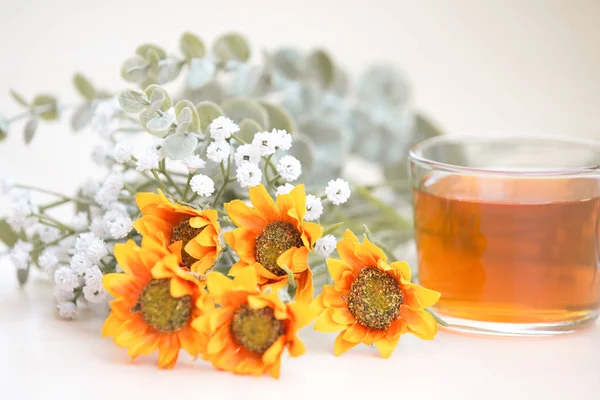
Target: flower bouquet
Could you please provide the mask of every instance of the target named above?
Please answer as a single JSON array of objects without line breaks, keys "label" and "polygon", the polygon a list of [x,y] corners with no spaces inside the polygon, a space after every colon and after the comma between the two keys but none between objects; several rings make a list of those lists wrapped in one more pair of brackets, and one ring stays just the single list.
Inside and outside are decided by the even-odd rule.
[{"label": "flower bouquet", "polygon": [[[359,91],[359,100],[347,107],[348,79],[323,50],[304,57],[289,48],[266,55],[263,66],[250,64],[250,47],[243,36],[229,33],[216,39],[210,52],[196,35],[185,33],[180,40],[181,55],[171,55],[155,44],[142,44],[122,66],[121,75],[130,86],[115,95],[97,88],[80,73],[73,80],[83,100],[70,111],[73,131],[90,129],[98,133],[102,143],[93,150],[92,160],[107,169],[104,177],[88,179],[70,195],[14,183],[8,179],[0,180],[0,193],[8,199],[9,213],[0,222],[0,239],[7,245],[20,282],[25,285],[32,267],[37,267],[54,282],[58,315],[69,320],[92,310],[108,314],[101,333],[128,351],[132,359],[158,351],[158,367],[173,368],[181,350],[233,373],[279,376],[281,355],[285,349],[294,357],[306,351],[296,332],[313,322],[317,332],[339,332],[333,350],[337,356],[359,344],[374,345],[384,358],[391,355],[401,335],[409,332],[423,339],[432,339],[437,331],[437,320],[427,309],[437,301],[440,294],[411,283],[411,270],[407,263],[397,260],[387,244],[406,237],[411,224],[369,187],[339,178],[350,147],[382,161],[384,170],[403,161],[402,152],[392,153],[384,140],[371,139],[371,148],[360,147],[361,128],[383,138],[403,137],[401,147],[419,138],[423,131],[408,131],[416,126],[405,107],[407,94],[388,69],[371,70]],[[0,138],[9,134],[18,120],[27,119],[23,127],[25,142],[31,142],[41,121],[59,119],[67,110],[54,96],[38,95],[31,101],[13,91],[12,96],[26,110],[12,119],[0,119]],[[397,202],[407,188],[397,176],[382,185]],[[67,218],[59,212],[68,204],[75,207]],[[375,94],[387,87],[384,98]],[[167,91],[165,84],[181,86]]]}]

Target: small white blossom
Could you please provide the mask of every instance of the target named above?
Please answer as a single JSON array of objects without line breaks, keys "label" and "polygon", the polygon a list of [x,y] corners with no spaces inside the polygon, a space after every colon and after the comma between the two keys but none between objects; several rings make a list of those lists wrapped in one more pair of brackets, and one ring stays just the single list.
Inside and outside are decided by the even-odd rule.
[{"label": "small white blossom", "polygon": [[245,144],[238,147],[236,151],[234,156],[236,165],[239,167],[244,163],[249,163],[257,165],[260,161],[261,157],[261,153],[259,149],[253,145]]},{"label": "small white blossom", "polygon": [[275,137],[275,145],[278,150],[280,150],[287,151],[291,149],[292,145],[292,136],[284,130],[279,130],[273,129],[272,133]]},{"label": "small white blossom", "polygon": [[9,178],[4,176],[0,176],[0,197],[9,194],[14,184],[14,182]]},{"label": "small white blossom", "polygon": [[313,221],[319,219],[323,212],[323,207],[321,199],[310,194],[306,196],[306,211],[305,220],[309,221]]},{"label": "small white blossom", "polygon": [[100,166],[107,166],[108,152],[104,146],[98,145],[92,149],[91,157],[93,162],[96,164]]},{"label": "small white blossom", "polygon": [[43,250],[38,259],[38,263],[45,273],[49,275],[53,275],[55,267],[58,265],[59,261],[57,257],[56,252],[54,248],[47,248]]},{"label": "small white blossom", "polygon": [[289,182],[297,180],[301,173],[301,162],[294,157],[289,155],[284,155],[279,161],[277,166],[277,170],[280,175],[284,179]]},{"label": "small white blossom", "polygon": [[278,136],[273,132],[260,132],[256,133],[252,142],[252,146],[256,147],[259,151],[261,156],[268,156],[274,154],[277,148],[278,140]]},{"label": "small white blossom", "polygon": [[121,210],[115,209],[109,211],[104,215],[103,220],[108,229],[110,236],[114,239],[120,239],[126,237],[129,233],[133,227],[133,222],[129,216]]},{"label": "small white blossom", "polygon": [[193,154],[193,155],[186,156],[182,161],[182,162],[187,168],[190,174],[191,173],[195,173],[198,169],[202,169],[206,166],[206,162],[198,155],[197,154]]},{"label": "small white blossom", "polygon": [[94,217],[89,227],[89,229],[93,234],[102,239],[107,239],[111,237],[109,224],[101,217]]},{"label": "small white blossom", "polygon": [[333,204],[338,205],[345,203],[349,199],[351,192],[348,182],[342,179],[338,178],[339,179],[329,181],[329,182],[325,190],[327,197]]},{"label": "small white blossom", "polygon": [[324,257],[328,256],[335,250],[337,242],[333,235],[327,235],[317,240],[314,246],[314,251],[318,254]]},{"label": "small white blossom", "polygon": [[79,284],[79,277],[71,268],[67,266],[63,266],[58,269],[54,274],[54,280],[57,287],[61,290],[67,291],[71,291],[76,288]]},{"label": "small white blossom", "polygon": [[22,270],[27,269],[30,261],[30,254],[33,249],[33,245],[31,243],[18,240],[10,252],[10,259],[17,269],[21,269]]},{"label": "small white blossom", "polygon": [[68,256],[70,254],[72,254],[76,243],[76,237],[72,236],[70,236],[60,241],[59,246],[61,250],[61,254]]},{"label": "small white blossom", "polygon": [[89,222],[88,220],[88,216],[86,212],[77,212],[79,213],[75,214],[73,218],[72,217],[71,225],[75,231],[80,232],[85,231],[88,227]]},{"label": "small white blossom", "polygon": [[65,302],[59,302],[57,305],[58,312],[60,317],[64,319],[73,319],[77,317],[78,311],[76,306],[73,302],[69,301]]},{"label": "small white blossom", "polygon": [[104,242],[104,241],[92,233],[85,233],[80,235],[79,236],[75,244],[75,251],[86,254],[91,264],[96,264],[104,257],[108,254],[108,251]]},{"label": "small white blossom", "polygon": [[54,297],[58,303],[60,303],[64,302],[71,301],[74,299],[75,295],[73,291],[74,290],[63,290],[58,287],[54,286]]},{"label": "small white blossom", "polygon": [[76,300],[75,302],[77,310],[85,310],[88,308],[89,304],[87,300],[83,297],[79,296]]},{"label": "small white blossom", "polygon": [[100,188],[101,185],[97,180],[90,178],[85,181],[81,187],[81,191],[84,196],[90,197],[94,197]]},{"label": "small white blossom", "polygon": [[117,163],[123,164],[131,160],[133,150],[133,146],[130,142],[122,141],[115,144],[114,154],[114,158]]},{"label": "small white blossom", "polygon": [[193,177],[190,182],[190,186],[193,192],[201,196],[206,197],[211,196],[215,190],[215,186],[213,180],[209,177],[202,174],[198,174]]},{"label": "small white blossom", "polygon": [[162,153],[157,149],[153,147],[150,147],[141,152],[137,155],[136,170],[141,172],[150,170],[158,168],[160,162],[164,157]]},{"label": "small white blossom", "polygon": [[35,222],[34,220],[28,217],[35,211],[30,202],[28,197],[17,198],[12,199],[9,205],[9,209],[8,214],[6,221],[15,231],[19,231],[25,228],[31,227]]},{"label": "small white blossom", "polygon": [[77,252],[70,258],[70,266],[72,271],[78,276],[82,276],[88,268],[90,268],[92,264],[87,255],[83,252]]},{"label": "small white blossom", "polygon": [[228,159],[231,151],[230,146],[226,141],[213,141],[208,147],[206,151],[207,157],[210,160],[217,163],[220,163]]},{"label": "small white blossom", "polygon": [[281,195],[288,194],[296,187],[294,185],[287,183],[283,185],[282,185],[277,188],[277,195]]},{"label": "small white blossom", "polygon": [[105,300],[107,294],[103,287],[102,282],[102,278],[103,274],[95,264],[85,272],[85,285],[83,289],[83,293],[86,300],[92,303],[99,303]]},{"label": "small white blossom", "polygon": [[100,188],[96,193],[94,197],[97,203],[106,208],[117,200],[119,193],[123,190],[124,184],[122,178],[119,174],[115,173],[108,176]]},{"label": "small white blossom", "polygon": [[211,122],[209,127],[210,135],[214,140],[218,141],[222,141],[227,139],[231,137],[231,135],[239,131],[239,126],[230,119],[224,116],[220,116]]},{"label": "small white blossom", "polygon": [[43,225],[41,225],[38,230],[38,233],[42,242],[46,244],[50,243],[56,240],[60,237],[60,232],[57,228]]},{"label": "small white blossom", "polygon": [[251,187],[259,185],[261,181],[262,177],[262,173],[258,166],[254,164],[249,163],[245,163],[238,167],[236,174],[236,178],[239,183],[242,187]]},{"label": "small white blossom", "polygon": [[96,133],[105,138],[110,138],[115,133],[118,128],[118,123],[114,117],[121,111],[118,101],[115,97],[108,100],[102,101],[95,109],[90,126],[91,130]]}]

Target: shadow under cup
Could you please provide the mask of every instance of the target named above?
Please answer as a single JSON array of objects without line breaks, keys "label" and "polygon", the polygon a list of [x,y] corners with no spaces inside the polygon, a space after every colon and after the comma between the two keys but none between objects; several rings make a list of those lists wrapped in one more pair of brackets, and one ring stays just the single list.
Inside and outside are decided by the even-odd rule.
[{"label": "shadow under cup", "polygon": [[599,240],[600,188],[600,143],[592,141],[540,136],[498,137],[484,138],[443,136],[426,140],[412,148],[409,156],[413,196],[415,236],[418,255],[419,282],[422,286],[441,292],[442,296],[434,310],[454,329],[483,333],[513,335],[545,335],[571,332],[593,324],[600,306]]}]

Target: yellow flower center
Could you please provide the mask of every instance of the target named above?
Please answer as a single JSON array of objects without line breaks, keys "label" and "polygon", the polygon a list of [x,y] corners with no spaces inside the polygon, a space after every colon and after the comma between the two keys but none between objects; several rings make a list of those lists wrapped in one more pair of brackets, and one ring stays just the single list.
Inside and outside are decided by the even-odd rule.
[{"label": "yellow flower center", "polygon": [[144,289],[135,306],[131,312],[141,313],[142,317],[146,323],[158,331],[168,333],[179,331],[186,326],[190,318],[192,310],[192,301],[191,296],[187,295],[179,298],[172,297],[170,293],[170,279],[153,279]]},{"label": "yellow flower center", "polygon": [[275,318],[273,309],[269,307],[258,309],[252,309],[247,305],[242,305],[234,312],[231,324],[231,332],[234,339],[237,343],[252,352],[261,355],[282,335],[286,332],[283,322]]},{"label": "yellow flower center", "polygon": [[369,328],[379,330],[386,330],[394,320],[398,318],[400,311],[400,307],[403,303],[402,289],[394,277],[374,267],[365,267],[360,271],[356,280],[352,283],[347,300],[348,308],[351,314],[363,325]]},{"label": "yellow flower center", "polygon": [[298,248],[303,246],[302,238],[300,233],[292,224],[279,221],[276,221],[266,226],[261,234],[257,237],[255,247],[255,257],[258,262],[273,274],[280,276],[285,275],[285,271],[277,265],[277,259],[287,250],[294,247]]},{"label": "yellow flower center", "polygon": [[199,228],[194,228],[189,225],[189,218],[183,221],[177,225],[173,227],[172,231],[171,240],[171,244],[172,244],[178,241],[182,241],[182,264],[184,267],[191,268],[191,266],[198,260],[193,257],[184,250],[183,249],[189,242],[202,232],[205,227]]}]

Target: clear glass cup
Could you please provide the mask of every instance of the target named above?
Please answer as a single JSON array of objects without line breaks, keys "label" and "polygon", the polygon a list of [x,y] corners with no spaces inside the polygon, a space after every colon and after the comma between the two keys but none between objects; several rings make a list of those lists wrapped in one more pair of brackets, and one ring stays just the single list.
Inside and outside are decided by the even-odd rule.
[{"label": "clear glass cup", "polygon": [[441,136],[425,140],[411,148],[409,159],[413,196],[415,237],[418,257],[418,278],[421,285],[441,292],[442,296],[434,310],[455,330],[506,335],[547,335],[572,332],[593,324],[600,308],[599,240],[600,212],[600,143],[592,140],[530,135],[506,136],[497,135],[485,137],[459,136]]}]

